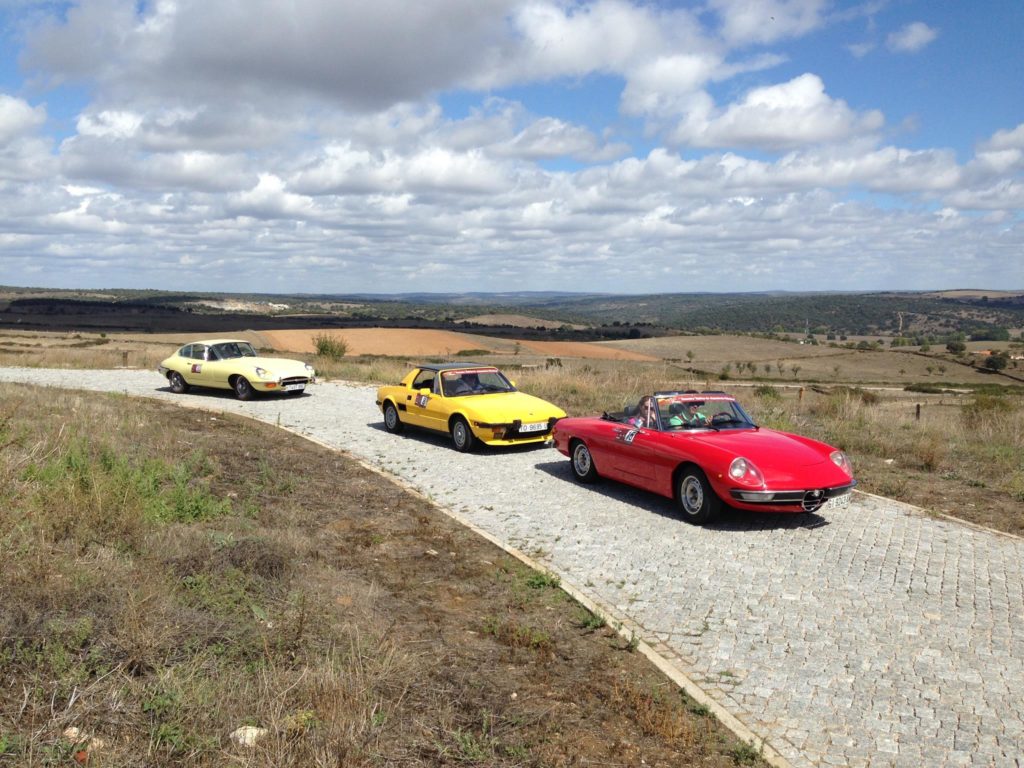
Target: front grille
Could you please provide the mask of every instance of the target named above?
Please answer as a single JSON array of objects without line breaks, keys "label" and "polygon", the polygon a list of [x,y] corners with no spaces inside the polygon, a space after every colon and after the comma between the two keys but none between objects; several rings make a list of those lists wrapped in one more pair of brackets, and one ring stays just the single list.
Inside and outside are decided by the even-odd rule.
[{"label": "front grille", "polygon": [[281,379],[280,384],[282,386],[286,386],[294,384],[309,384],[309,378],[302,376],[294,376]]}]

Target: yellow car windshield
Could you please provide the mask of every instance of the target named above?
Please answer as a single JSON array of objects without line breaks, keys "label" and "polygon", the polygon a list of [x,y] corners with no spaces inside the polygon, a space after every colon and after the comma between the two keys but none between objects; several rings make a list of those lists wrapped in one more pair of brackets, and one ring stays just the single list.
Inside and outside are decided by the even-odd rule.
[{"label": "yellow car windshield", "polygon": [[460,371],[443,371],[442,376],[442,393],[447,397],[455,397],[471,395],[488,394],[514,391],[512,384],[495,368]]},{"label": "yellow car windshield", "polygon": [[213,345],[212,350],[217,359],[225,360],[243,357],[256,357],[257,353],[249,342],[228,342]]}]

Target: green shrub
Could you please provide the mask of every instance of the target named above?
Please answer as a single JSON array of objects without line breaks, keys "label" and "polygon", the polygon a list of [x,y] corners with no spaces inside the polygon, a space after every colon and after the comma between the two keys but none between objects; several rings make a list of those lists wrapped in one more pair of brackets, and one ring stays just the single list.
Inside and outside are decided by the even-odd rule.
[{"label": "green shrub", "polygon": [[321,333],[313,337],[313,342],[319,357],[323,357],[331,360],[339,360],[345,356],[348,350],[347,342],[344,339],[335,337],[325,333]]}]

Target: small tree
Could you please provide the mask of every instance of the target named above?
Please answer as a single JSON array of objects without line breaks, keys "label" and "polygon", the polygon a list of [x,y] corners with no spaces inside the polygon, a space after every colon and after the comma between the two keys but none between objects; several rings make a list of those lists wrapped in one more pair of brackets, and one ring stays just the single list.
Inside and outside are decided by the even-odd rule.
[{"label": "small tree", "polygon": [[1008,366],[1008,356],[1000,353],[996,353],[988,356],[985,360],[984,365],[985,368],[992,371],[1002,371]]},{"label": "small tree", "polygon": [[966,350],[966,345],[963,341],[948,341],[945,348],[952,354],[958,355],[963,354]]}]

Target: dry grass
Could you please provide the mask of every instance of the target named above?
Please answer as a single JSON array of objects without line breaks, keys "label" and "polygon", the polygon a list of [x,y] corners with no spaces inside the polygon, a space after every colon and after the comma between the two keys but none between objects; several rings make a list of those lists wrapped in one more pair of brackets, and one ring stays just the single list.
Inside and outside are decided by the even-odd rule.
[{"label": "dry grass", "polygon": [[107,369],[119,367],[142,368],[154,368],[178,346],[187,342],[189,337],[148,338],[94,333],[49,333],[0,330],[0,365],[9,366],[97,369]]},{"label": "dry grass", "polygon": [[[582,615],[550,576],[531,571],[416,498],[344,458],[271,427],[146,401],[0,384],[0,558],[0,765],[179,766],[268,765],[281,766],[565,766],[578,764],[735,766],[744,747],[672,687],[640,656],[623,649],[617,633]],[[254,747],[238,747],[227,735],[243,724],[267,729]],[[656,699],[636,692],[662,690]],[[607,694],[627,679],[616,698]]]}]

